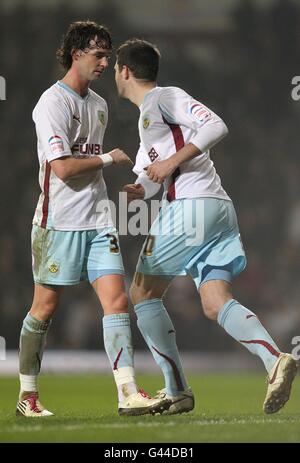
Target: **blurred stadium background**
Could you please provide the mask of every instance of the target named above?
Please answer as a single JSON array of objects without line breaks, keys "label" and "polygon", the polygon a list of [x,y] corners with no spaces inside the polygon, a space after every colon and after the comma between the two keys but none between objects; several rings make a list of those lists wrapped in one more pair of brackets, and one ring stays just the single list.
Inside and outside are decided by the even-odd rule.
[{"label": "blurred stadium background", "polygon": [[[300,335],[300,287],[299,282],[300,260],[300,190],[299,135],[300,103],[291,98],[293,76],[300,75],[300,3],[295,0],[154,0],[149,1],[127,0],[44,1],[32,0],[2,0],[0,6],[0,75],[5,77],[7,85],[6,101],[0,101],[1,215],[0,248],[1,297],[0,308],[0,335],[6,339],[7,350],[16,350],[22,321],[32,301],[32,284],[30,242],[31,221],[39,193],[36,142],[31,112],[42,92],[63,75],[54,55],[62,35],[71,21],[82,19],[92,19],[108,26],[113,35],[115,48],[128,37],[142,37],[156,43],[161,50],[162,56],[159,84],[180,86],[221,115],[229,128],[230,134],[213,152],[212,156],[225,188],[234,201],[237,210],[241,232],[248,259],[248,267],[235,282],[235,296],[244,304],[256,312],[284,351],[292,351],[292,337]],[[262,368],[259,360],[254,359],[232,340],[215,324],[205,319],[192,281],[183,277],[175,279],[166,299],[166,304],[175,324],[180,351],[192,354],[185,357],[190,368],[233,368],[238,365]],[[100,307],[91,289],[83,284],[66,290],[48,337],[48,349],[83,350],[82,355],[90,359],[91,369],[101,365],[93,351],[103,350],[103,345]],[[105,76],[94,87],[108,102],[110,118],[105,141],[105,151],[119,146],[134,158],[138,145],[137,121],[138,111],[129,103],[118,99],[113,78],[113,60]],[[122,236],[121,241],[128,285],[132,278],[143,237]],[[121,186],[134,180],[134,175],[123,169],[106,169],[105,177],[111,199],[117,200]],[[145,347],[132,315],[132,328],[135,348],[142,352]],[[0,361],[0,372],[7,372],[8,362]],[[15,366],[16,355],[8,353],[7,358]],[[137,356],[139,367],[145,365],[144,357]],[[103,368],[109,367],[105,359]]]}]

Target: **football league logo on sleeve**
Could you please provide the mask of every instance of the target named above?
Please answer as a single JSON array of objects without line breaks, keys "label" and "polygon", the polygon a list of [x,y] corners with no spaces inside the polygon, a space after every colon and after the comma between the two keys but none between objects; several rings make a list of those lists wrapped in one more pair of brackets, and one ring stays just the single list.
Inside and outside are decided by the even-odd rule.
[{"label": "football league logo on sleeve", "polygon": [[51,137],[50,138],[48,141],[50,148],[53,154],[59,154],[63,152],[64,151],[64,147],[62,138],[60,136],[56,135],[55,135]]},{"label": "football league logo on sleeve", "polygon": [[201,122],[206,122],[211,116],[211,112],[203,105],[195,100],[194,101],[190,107],[190,113]]}]

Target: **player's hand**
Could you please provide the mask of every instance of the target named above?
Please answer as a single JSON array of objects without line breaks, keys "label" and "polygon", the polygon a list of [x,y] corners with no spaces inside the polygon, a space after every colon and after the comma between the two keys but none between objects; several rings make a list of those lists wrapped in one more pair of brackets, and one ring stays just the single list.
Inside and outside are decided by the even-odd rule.
[{"label": "player's hand", "polygon": [[132,166],[133,166],[133,163],[126,153],[121,150],[117,148],[113,150],[108,153],[113,159],[113,163],[116,164],[126,164]]},{"label": "player's hand", "polygon": [[145,168],[144,169],[149,179],[156,183],[162,184],[166,178],[172,174],[177,167],[177,166],[174,161],[170,158],[169,159],[160,161],[156,161],[152,164]]},{"label": "player's hand", "polygon": [[145,191],[144,187],[140,184],[128,184],[123,187],[123,191],[127,193],[127,201],[128,203],[136,199],[143,199],[145,195]]}]

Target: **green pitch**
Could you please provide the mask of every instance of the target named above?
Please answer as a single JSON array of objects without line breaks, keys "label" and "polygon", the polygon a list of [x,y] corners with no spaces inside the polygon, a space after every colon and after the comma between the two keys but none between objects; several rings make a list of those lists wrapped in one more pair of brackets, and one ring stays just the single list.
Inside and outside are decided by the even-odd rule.
[{"label": "green pitch", "polygon": [[[206,375],[189,376],[189,380],[196,397],[196,408],[192,413],[176,416],[160,416],[118,417],[117,412],[116,391],[112,377],[108,375],[90,376],[55,376],[40,377],[41,402],[50,410],[55,413],[55,417],[32,419],[14,417],[15,405],[18,392],[17,378],[0,378],[0,442],[83,442],[130,443],[147,442],[159,443],[224,442],[300,442],[300,384],[299,377],[295,380],[291,398],[283,410],[274,415],[264,415],[261,410],[266,388],[264,375]],[[151,394],[161,387],[162,383],[160,377],[138,375],[139,384]]]}]

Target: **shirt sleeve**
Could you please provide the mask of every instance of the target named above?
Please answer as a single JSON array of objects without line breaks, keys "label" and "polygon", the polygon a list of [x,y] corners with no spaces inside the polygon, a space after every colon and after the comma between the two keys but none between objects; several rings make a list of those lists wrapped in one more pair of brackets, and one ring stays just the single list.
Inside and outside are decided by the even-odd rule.
[{"label": "shirt sleeve", "polygon": [[141,184],[145,190],[145,194],[144,199],[148,199],[152,197],[158,193],[161,187],[161,184],[153,182],[154,181],[150,180],[146,173],[140,173],[135,182],[135,184]]},{"label": "shirt sleeve", "polygon": [[145,195],[144,199],[148,199],[155,195],[160,189],[161,185],[150,180],[145,172],[144,168],[151,164],[151,162],[146,152],[141,143],[136,157],[136,161],[132,171],[138,176],[135,182],[136,184],[140,183],[144,187]]},{"label": "shirt sleeve", "polygon": [[203,153],[210,149],[224,137],[227,135],[228,131],[227,127],[220,117],[203,104],[193,98],[184,91],[175,87],[169,87],[164,90],[161,95],[159,101],[159,107],[163,117],[168,123],[181,125],[190,129],[194,132],[190,141]]},{"label": "shirt sleeve", "polygon": [[69,139],[70,125],[70,115],[63,102],[44,98],[45,99],[40,100],[33,112],[33,119],[35,123],[38,142],[42,147],[46,158],[49,162],[59,158],[72,155]]},{"label": "shirt sleeve", "polygon": [[151,164],[151,162],[141,142],[139,148],[137,155],[136,156],[135,164],[132,170],[137,175],[138,175],[144,172],[144,168]]}]

